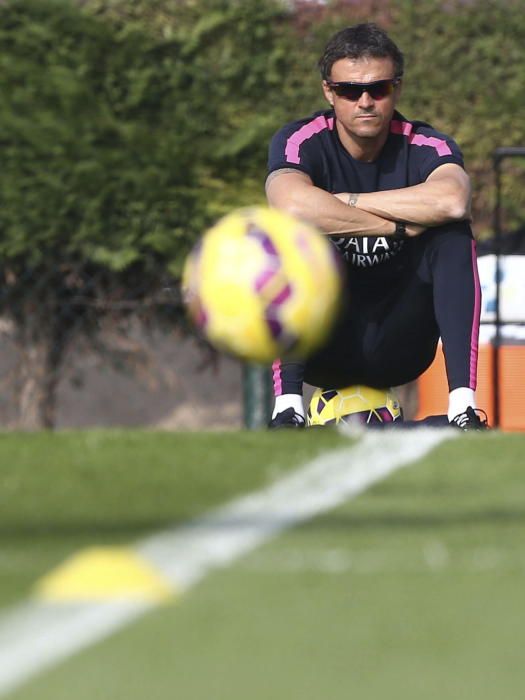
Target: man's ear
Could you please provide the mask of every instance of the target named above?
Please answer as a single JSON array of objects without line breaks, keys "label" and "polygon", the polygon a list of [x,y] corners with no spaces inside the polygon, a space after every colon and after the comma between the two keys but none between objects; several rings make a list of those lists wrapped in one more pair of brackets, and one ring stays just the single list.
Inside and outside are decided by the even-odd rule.
[{"label": "man's ear", "polygon": [[334,105],[333,98],[333,93],[327,82],[323,79],[322,84],[323,93],[325,98],[332,107]]},{"label": "man's ear", "polygon": [[395,88],[394,101],[394,105],[396,106],[401,96],[402,92],[403,83],[402,78],[398,84],[397,84]]}]

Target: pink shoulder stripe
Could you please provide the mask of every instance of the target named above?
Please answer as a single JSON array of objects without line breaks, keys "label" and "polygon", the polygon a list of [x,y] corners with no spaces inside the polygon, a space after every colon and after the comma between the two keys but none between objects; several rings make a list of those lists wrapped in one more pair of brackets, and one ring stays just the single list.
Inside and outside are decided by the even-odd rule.
[{"label": "pink shoulder stripe", "polygon": [[298,164],[301,162],[299,151],[302,144],[316,134],[326,129],[333,130],[334,125],[334,121],[333,117],[328,119],[320,115],[297,130],[287,140],[285,151],[285,155],[287,162]]},{"label": "pink shoulder stripe", "polygon": [[407,121],[391,120],[391,126],[390,131],[393,133],[402,135],[406,136],[410,136],[412,129],[412,124]]},{"label": "pink shoulder stripe", "polygon": [[396,120],[392,120],[391,125],[391,132],[393,133],[402,135],[407,137],[411,145],[422,146],[429,146],[434,148],[440,156],[451,155],[452,152],[446,141],[433,136],[429,137],[419,134],[412,133],[413,125],[409,122]]}]

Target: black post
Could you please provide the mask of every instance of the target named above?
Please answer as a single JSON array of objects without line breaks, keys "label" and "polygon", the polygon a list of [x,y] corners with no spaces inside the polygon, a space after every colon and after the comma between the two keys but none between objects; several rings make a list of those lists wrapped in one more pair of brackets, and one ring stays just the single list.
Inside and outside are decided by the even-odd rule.
[{"label": "black post", "polygon": [[243,368],[243,400],[244,426],[250,430],[259,429],[266,427],[271,417],[272,403],[273,396],[270,371],[268,367],[263,366],[251,363],[244,363]]},{"label": "black post", "polygon": [[525,147],[502,147],[495,149],[493,156],[493,162],[495,177],[495,185],[496,193],[493,224],[494,228],[495,268],[496,292],[495,315],[495,335],[493,341],[493,417],[494,427],[499,427],[500,423],[500,361],[501,329],[502,324],[500,303],[502,239],[502,197],[501,174],[501,164],[504,159],[508,158],[525,156]]},{"label": "black post", "polygon": [[500,284],[501,280],[500,267],[502,229],[501,222],[501,163],[502,157],[495,151],[494,158],[495,184],[496,196],[494,210],[494,238],[495,260],[494,274],[496,283],[495,314],[495,332],[492,343],[493,347],[492,383],[493,391],[493,421],[494,427],[499,427],[500,423],[500,354],[501,332],[500,303]]}]

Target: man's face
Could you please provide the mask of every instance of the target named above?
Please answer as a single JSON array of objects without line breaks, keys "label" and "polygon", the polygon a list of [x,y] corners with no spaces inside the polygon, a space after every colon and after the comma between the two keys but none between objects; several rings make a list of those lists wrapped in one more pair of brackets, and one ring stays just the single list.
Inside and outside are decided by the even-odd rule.
[{"label": "man's face", "polygon": [[[325,97],[334,108],[337,119],[350,137],[354,136],[367,139],[373,139],[379,137],[388,131],[390,122],[400,93],[400,85],[395,86],[392,93],[375,100],[368,92],[364,91],[357,100],[353,100],[337,95],[335,89],[331,89],[327,81],[323,81],[323,89]],[[382,80],[394,79],[395,75],[394,64],[390,58],[363,58],[355,60],[345,58],[337,61],[333,64],[330,77],[330,82],[342,82],[371,83]]]}]

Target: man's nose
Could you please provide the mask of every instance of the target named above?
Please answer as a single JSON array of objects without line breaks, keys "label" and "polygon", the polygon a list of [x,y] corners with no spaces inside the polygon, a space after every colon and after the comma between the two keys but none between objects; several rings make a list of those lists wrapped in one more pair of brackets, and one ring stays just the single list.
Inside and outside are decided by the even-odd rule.
[{"label": "man's nose", "polygon": [[374,101],[370,95],[367,91],[363,91],[358,101],[358,104],[361,108],[366,109],[371,107],[374,103]]}]

